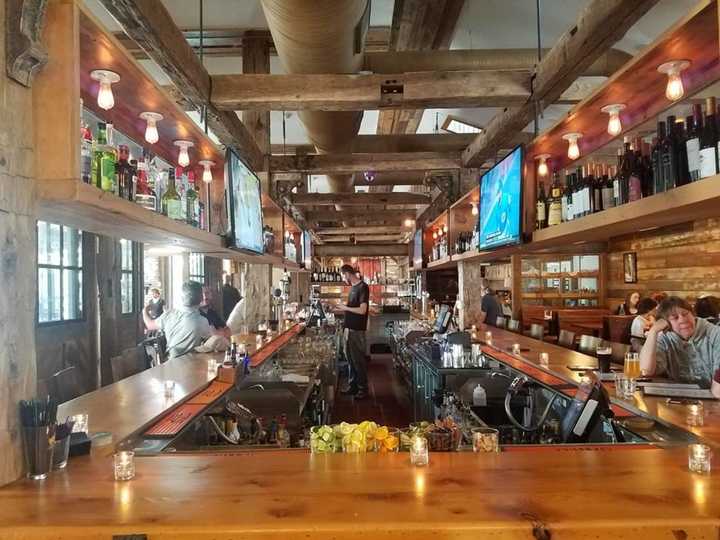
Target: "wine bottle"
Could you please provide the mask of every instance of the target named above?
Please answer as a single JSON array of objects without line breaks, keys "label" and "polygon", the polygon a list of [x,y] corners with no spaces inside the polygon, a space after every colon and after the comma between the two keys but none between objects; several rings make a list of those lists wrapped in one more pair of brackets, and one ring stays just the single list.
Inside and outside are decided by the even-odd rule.
[{"label": "wine bottle", "polygon": [[605,173],[603,177],[604,183],[602,187],[602,208],[606,210],[615,206],[614,194],[613,185],[613,177],[614,179],[613,169],[606,166],[605,169]]},{"label": "wine bottle", "polygon": [[186,221],[190,226],[199,227],[199,198],[197,192],[194,188],[194,184],[195,180],[193,171],[189,171],[187,176],[188,186],[186,193]]},{"label": "wine bottle", "polygon": [[614,206],[620,206],[622,203],[623,205],[621,183],[622,185],[621,177],[623,173],[624,161],[624,152],[622,148],[617,151],[617,164],[613,178],[613,196]]},{"label": "wine bottle", "polygon": [[706,178],[718,174],[718,164],[717,151],[718,137],[715,117],[716,101],[714,97],[710,97],[706,99],[706,116],[704,125],[700,139],[700,165],[699,178]]},{"label": "wine bottle", "polygon": [[678,185],[684,185],[691,182],[688,168],[687,153],[684,144],[683,144],[687,137],[686,135],[685,122],[683,119],[677,119],[675,124],[676,152],[677,152],[676,159],[678,166]]},{"label": "wine bottle", "polygon": [[569,192],[568,187],[569,179],[568,172],[569,171],[565,170],[565,185],[562,192],[561,197],[562,221],[564,222],[568,221],[568,209],[569,211],[568,203],[569,201],[568,196]]},{"label": "wine bottle", "polygon": [[175,169],[170,168],[168,172],[168,185],[167,189],[163,195],[162,202],[163,214],[172,219],[183,221],[181,203],[181,199],[176,189]]},{"label": "wine bottle", "polygon": [[628,178],[628,194],[627,201],[631,202],[639,200],[642,198],[642,169],[641,146],[641,142],[639,138],[636,138],[631,149],[629,173]]},{"label": "wine bottle", "polygon": [[547,225],[549,227],[562,223],[562,188],[560,184],[559,175],[557,171],[554,171],[549,202]]},{"label": "wine bottle", "polygon": [[594,167],[594,176],[595,180],[593,193],[594,193],[593,207],[595,212],[599,212],[605,209],[604,208],[602,198],[602,192],[605,181],[605,163],[601,164],[596,164]]},{"label": "wine bottle", "polygon": [[118,186],[118,194],[121,198],[132,201],[133,199],[133,172],[129,162],[129,150],[128,146],[123,144],[118,146],[118,160],[116,164],[116,170]]},{"label": "wine bottle", "polygon": [[545,228],[547,225],[546,202],[547,204],[544,188],[544,184],[541,182],[538,196],[536,204],[536,229],[539,230]]},{"label": "wine bottle", "polygon": [[565,199],[566,197],[567,217],[567,221],[571,221],[575,218],[574,195],[575,190],[574,183],[575,182],[574,175],[566,170],[566,176],[567,182]]},{"label": "wine bottle", "polygon": [[688,130],[686,143],[685,141],[690,180],[693,181],[700,179],[700,137],[702,130],[702,112],[700,104],[694,104],[692,108],[693,115],[687,119]]}]

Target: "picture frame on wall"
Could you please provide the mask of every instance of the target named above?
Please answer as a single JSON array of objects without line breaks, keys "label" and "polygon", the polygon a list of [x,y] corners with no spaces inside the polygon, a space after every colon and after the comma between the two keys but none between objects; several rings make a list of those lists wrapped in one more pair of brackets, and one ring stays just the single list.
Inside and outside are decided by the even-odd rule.
[{"label": "picture frame on wall", "polygon": [[627,252],[623,254],[624,282],[625,283],[637,283],[637,257],[635,252]]}]

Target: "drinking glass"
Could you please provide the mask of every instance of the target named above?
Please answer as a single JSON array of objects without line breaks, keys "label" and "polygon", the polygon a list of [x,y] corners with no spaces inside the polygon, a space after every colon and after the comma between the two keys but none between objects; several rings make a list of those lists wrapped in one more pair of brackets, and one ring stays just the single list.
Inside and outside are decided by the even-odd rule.
[{"label": "drinking glass", "polygon": [[624,399],[633,399],[636,389],[636,378],[627,376],[625,373],[616,373],[615,381],[617,397]]},{"label": "drinking glass", "polygon": [[596,349],[596,354],[598,361],[598,365],[600,373],[608,373],[612,370],[610,368],[612,356],[612,348],[608,346],[603,344],[599,344]]},{"label": "drinking glass", "polygon": [[499,433],[497,429],[483,427],[481,428],[473,428],[472,430],[473,452],[483,452],[488,453],[492,452],[496,453],[500,451],[499,440]]},{"label": "drinking glass", "polygon": [[708,445],[698,444],[692,444],[688,446],[688,469],[692,472],[700,474],[710,474],[712,466],[712,450]]},{"label": "drinking glass", "polygon": [[630,378],[635,379],[641,375],[640,368],[639,353],[628,352],[625,356],[624,371],[625,375]]}]

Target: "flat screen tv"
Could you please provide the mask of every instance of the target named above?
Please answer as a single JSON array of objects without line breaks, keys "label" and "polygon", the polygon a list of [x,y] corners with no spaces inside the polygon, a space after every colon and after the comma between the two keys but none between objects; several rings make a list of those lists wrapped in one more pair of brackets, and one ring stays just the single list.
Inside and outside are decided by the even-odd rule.
[{"label": "flat screen tv", "polygon": [[413,245],[413,268],[417,270],[421,270],[423,266],[423,233],[422,229],[418,229],[414,234]]},{"label": "flat screen tv", "polygon": [[520,243],[521,239],[522,193],[523,149],[520,145],[480,178],[480,196],[479,249],[483,250]]},{"label": "flat screen tv", "polygon": [[230,220],[230,235],[232,246],[238,249],[262,254],[264,250],[262,204],[261,200],[260,181],[254,173],[239,157],[236,153],[229,148],[226,153],[225,169],[228,209],[228,213]]}]

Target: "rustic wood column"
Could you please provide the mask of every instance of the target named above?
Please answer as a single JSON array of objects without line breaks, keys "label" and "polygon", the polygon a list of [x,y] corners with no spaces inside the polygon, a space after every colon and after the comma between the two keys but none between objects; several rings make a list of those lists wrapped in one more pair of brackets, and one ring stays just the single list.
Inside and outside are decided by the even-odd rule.
[{"label": "rustic wood column", "polygon": [[18,401],[34,396],[36,389],[35,306],[37,289],[36,276],[36,237],[34,183],[35,179],[32,101],[32,90],[6,77],[6,22],[8,2],[1,2],[0,7],[0,93],[0,280],[5,288],[0,298],[0,409],[0,486],[21,477],[23,470],[22,445],[19,427]]},{"label": "rustic wood column", "polygon": [[[242,66],[244,74],[270,74],[270,59],[269,52],[271,36],[268,31],[248,31],[243,35],[242,44]],[[262,171],[256,171],[260,177],[263,185],[263,191],[268,192],[269,185],[268,168],[268,156],[270,152],[270,111],[245,110],[242,114],[243,122],[254,139],[260,150],[265,157]]]}]

